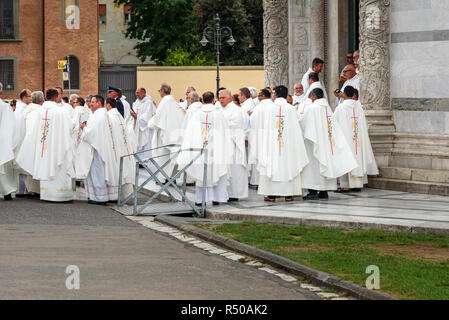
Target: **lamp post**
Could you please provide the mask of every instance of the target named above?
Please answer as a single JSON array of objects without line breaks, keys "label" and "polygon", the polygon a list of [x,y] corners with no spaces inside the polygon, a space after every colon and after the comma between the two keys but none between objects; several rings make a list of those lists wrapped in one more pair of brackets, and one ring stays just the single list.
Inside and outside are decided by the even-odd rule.
[{"label": "lamp post", "polygon": [[220,26],[220,20],[218,12],[215,18],[215,27],[206,27],[203,31],[203,36],[200,42],[202,46],[206,46],[209,42],[209,39],[211,42],[213,37],[213,42],[215,47],[217,60],[217,94],[220,87],[220,77],[219,73],[220,69],[219,70],[220,60],[220,50],[222,45],[222,41],[226,41],[230,46],[234,45],[235,41],[232,34],[232,30],[228,27],[224,27]]}]

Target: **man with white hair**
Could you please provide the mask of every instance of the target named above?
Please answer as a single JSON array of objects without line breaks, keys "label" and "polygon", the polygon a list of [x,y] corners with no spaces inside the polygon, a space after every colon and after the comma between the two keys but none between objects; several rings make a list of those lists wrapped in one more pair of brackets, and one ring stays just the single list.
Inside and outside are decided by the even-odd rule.
[{"label": "man with white hair", "polygon": [[257,89],[253,87],[248,87],[248,88],[250,91],[251,97],[253,101],[255,106],[257,106],[259,102]]},{"label": "man with white hair", "polygon": [[248,172],[246,162],[245,133],[245,124],[243,115],[239,107],[234,104],[232,95],[229,90],[223,90],[219,92],[219,100],[222,107],[221,111],[227,120],[229,128],[229,133],[232,139],[232,143],[229,149],[231,153],[229,156],[231,157],[232,161],[230,165],[230,184],[228,187],[229,201],[237,201],[240,199],[248,198]]},{"label": "man with white hair", "polygon": [[27,115],[40,107],[45,102],[44,93],[41,91],[36,91],[31,93],[31,103],[26,107],[25,111],[25,115]]},{"label": "man with white hair", "polygon": [[[15,129],[16,125],[14,113],[11,107],[0,98],[0,143],[2,150],[0,153],[0,196],[3,196],[5,201],[12,200],[12,196],[11,194],[17,191],[17,184],[15,178],[13,166],[14,158],[14,149],[16,148],[17,140],[17,132]],[[0,82],[0,96],[3,92],[3,84]]]},{"label": "man with white hair", "polygon": [[[156,160],[161,167],[169,158],[169,154],[173,151],[173,148],[163,147],[172,144],[181,144],[183,131],[182,128],[184,118],[183,109],[180,107],[171,93],[171,86],[163,82],[159,90],[160,95],[162,99],[160,102],[155,115],[151,119],[148,124],[148,128],[153,129],[154,131],[152,142],[152,148],[160,148],[153,151],[153,156],[159,156]],[[164,169],[164,170],[170,177],[176,164],[176,159],[173,159]]]},{"label": "man with white hair", "polygon": [[298,108],[305,95],[303,86],[301,83],[297,83],[294,87],[293,103],[292,105],[296,108]]},{"label": "man with white hair", "polygon": [[178,105],[180,105],[183,109],[185,112],[189,106],[188,101],[188,97],[191,92],[196,92],[196,88],[190,85],[186,87],[186,99]]},{"label": "man with white hair", "polygon": [[69,98],[69,103],[72,107],[74,110],[75,106],[75,103],[77,98],[79,98],[79,95],[75,94],[71,94]]},{"label": "man with white hair", "polygon": [[200,101],[200,97],[196,91],[191,91],[188,95],[186,100],[188,105],[187,110],[185,116],[183,128],[185,129],[187,127],[188,123],[193,116],[197,111],[201,110],[202,104]]}]

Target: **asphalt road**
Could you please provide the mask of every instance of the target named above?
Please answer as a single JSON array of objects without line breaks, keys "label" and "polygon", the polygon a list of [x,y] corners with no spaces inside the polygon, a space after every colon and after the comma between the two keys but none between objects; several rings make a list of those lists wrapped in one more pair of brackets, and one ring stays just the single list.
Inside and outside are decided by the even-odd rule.
[{"label": "asphalt road", "polygon": [[[74,202],[70,204],[55,204],[32,200],[17,199],[10,202],[0,201],[0,299],[161,299],[165,300],[190,299],[212,299],[227,300],[250,299],[318,299],[315,294],[283,281],[267,273],[216,255],[211,255],[199,249],[148,229],[129,220],[109,208],[89,205],[84,202]],[[66,274],[66,268],[70,265],[78,266],[80,273],[80,290],[70,290],[66,289],[66,279],[72,274]]]}]

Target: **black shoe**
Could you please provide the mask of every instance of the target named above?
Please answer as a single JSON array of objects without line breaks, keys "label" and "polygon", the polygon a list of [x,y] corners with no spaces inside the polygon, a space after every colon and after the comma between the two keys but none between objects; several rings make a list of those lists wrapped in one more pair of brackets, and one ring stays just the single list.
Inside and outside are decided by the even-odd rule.
[{"label": "black shoe", "polygon": [[91,200],[88,200],[88,204],[97,205],[101,205],[106,206],[107,204],[107,202],[99,202]]},{"label": "black shoe", "polygon": [[236,202],[240,200],[237,198],[229,198],[228,201],[231,202]]},{"label": "black shoe", "polygon": [[195,206],[200,207],[202,207],[202,203],[195,203]]},{"label": "black shoe", "polygon": [[310,192],[307,196],[303,197],[303,200],[309,201],[314,200],[319,200],[318,194],[310,194]]},{"label": "black shoe", "polygon": [[354,188],[356,189],[352,189],[349,191],[347,192],[357,192],[357,193],[362,191],[362,189],[360,188]]},{"label": "black shoe", "polygon": [[219,206],[220,204],[220,202],[213,201],[213,205],[215,206]]},{"label": "black shoe", "polygon": [[13,200],[12,195],[10,194],[6,195],[5,194],[4,199],[5,201],[9,201]]},{"label": "black shoe", "polygon": [[289,196],[285,197],[285,199],[286,202],[290,202],[294,201],[294,197],[292,196]]},{"label": "black shoe", "polygon": [[24,198],[27,196],[24,194],[16,194],[16,198]]},{"label": "black shoe", "polygon": [[319,192],[318,198],[322,200],[326,200],[330,198],[329,197],[327,191],[323,191]]}]

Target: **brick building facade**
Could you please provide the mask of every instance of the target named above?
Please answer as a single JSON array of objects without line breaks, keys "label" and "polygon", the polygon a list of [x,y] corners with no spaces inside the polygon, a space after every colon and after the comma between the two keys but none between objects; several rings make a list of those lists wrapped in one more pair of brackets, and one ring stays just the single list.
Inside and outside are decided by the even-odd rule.
[{"label": "brick building facade", "polygon": [[68,95],[69,81],[63,81],[63,75],[57,64],[58,60],[66,60],[68,55],[70,62],[70,92],[85,95],[98,92],[99,49],[98,16],[98,0],[0,0],[0,80],[4,87],[4,99],[17,98],[18,94],[22,89],[27,88],[33,90],[44,90],[51,87],[60,86],[65,88],[65,93]]}]

